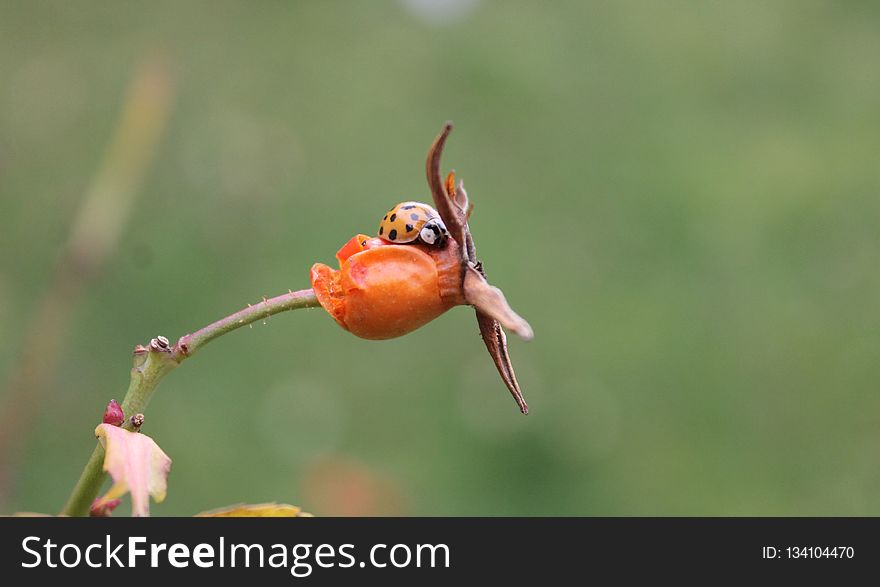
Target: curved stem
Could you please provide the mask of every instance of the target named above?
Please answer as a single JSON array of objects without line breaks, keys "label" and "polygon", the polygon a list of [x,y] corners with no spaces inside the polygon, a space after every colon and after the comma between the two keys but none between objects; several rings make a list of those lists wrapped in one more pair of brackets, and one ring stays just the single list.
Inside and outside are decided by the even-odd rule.
[{"label": "curved stem", "polygon": [[195,332],[181,337],[176,346],[174,353],[178,358],[178,362],[195,353],[202,347],[216,338],[243,326],[285,311],[304,308],[318,307],[319,304],[312,289],[307,289],[285,294],[272,298],[266,299],[255,305],[251,305],[233,314],[215,322]]},{"label": "curved stem", "polygon": [[[130,386],[122,403],[123,412],[129,417],[144,411],[160,380],[184,360],[213,340],[236,329],[285,311],[320,306],[312,289],[307,289],[289,293],[269,299],[264,298],[259,304],[252,305],[217,321],[195,332],[184,336],[171,348],[162,337],[154,338],[147,347],[138,345],[134,350],[135,365],[131,372]],[[97,496],[106,477],[103,470],[104,450],[98,443],[61,513],[70,516],[84,516],[88,514],[90,505]],[[130,428],[130,421],[124,425]]]}]

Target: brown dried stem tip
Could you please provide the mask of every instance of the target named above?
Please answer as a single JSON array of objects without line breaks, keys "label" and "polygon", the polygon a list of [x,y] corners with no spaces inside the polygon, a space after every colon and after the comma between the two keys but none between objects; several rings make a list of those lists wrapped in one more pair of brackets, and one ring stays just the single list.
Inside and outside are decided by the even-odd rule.
[{"label": "brown dried stem tip", "polygon": [[145,416],[141,413],[137,413],[130,418],[130,420],[133,430],[138,432],[143,425],[145,420]]},{"label": "brown dried stem tip", "polygon": [[506,337],[502,325],[526,340],[533,339],[533,331],[529,324],[511,309],[500,289],[488,284],[482,263],[477,260],[474,242],[467,223],[472,209],[462,181],[456,187],[454,174],[450,173],[444,183],[441,175],[440,166],[441,156],[448,136],[453,128],[451,122],[447,122],[433,143],[428,153],[426,164],[427,179],[435,206],[453,239],[460,245],[462,290],[467,303],[475,307],[477,320],[482,338],[504,382],[510,391],[523,414],[528,414],[528,407],[523,397],[509,356]]}]

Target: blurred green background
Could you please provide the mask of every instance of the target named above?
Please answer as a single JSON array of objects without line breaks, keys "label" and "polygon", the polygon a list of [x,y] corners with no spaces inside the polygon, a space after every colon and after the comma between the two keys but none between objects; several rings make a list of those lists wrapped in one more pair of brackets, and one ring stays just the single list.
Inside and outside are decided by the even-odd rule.
[{"label": "blurred green background", "polygon": [[[373,233],[383,212],[400,199],[429,199],[424,177],[426,149],[446,118],[456,123],[443,163],[464,178],[475,209],[471,225],[490,278],[537,331],[534,343],[511,340],[511,355],[533,413],[521,417],[482,346],[472,312],[460,307],[405,338],[383,342],[362,341],[341,330],[321,309],[285,314],[222,338],[164,380],[147,413],[146,430],[174,460],[167,501],[152,508],[155,515],[183,515],[238,502],[283,501],[322,515],[880,515],[880,166],[880,6],[870,2],[531,2],[413,0],[377,2],[3,3],[0,22],[0,384],[12,374],[28,333],[63,343],[48,367],[48,392],[27,424],[6,477],[1,510],[59,511],[93,447],[92,432],[109,398],[123,399],[133,346],[161,333],[174,339],[254,301],[306,286],[312,262],[331,262],[338,247],[356,232]],[[101,271],[86,279],[71,311],[70,329],[31,332],[80,205],[105,155],[133,76],[151,58],[164,63],[171,80],[171,116],[123,231]],[[0,407],[17,418],[11,393],[0,391]]]}]

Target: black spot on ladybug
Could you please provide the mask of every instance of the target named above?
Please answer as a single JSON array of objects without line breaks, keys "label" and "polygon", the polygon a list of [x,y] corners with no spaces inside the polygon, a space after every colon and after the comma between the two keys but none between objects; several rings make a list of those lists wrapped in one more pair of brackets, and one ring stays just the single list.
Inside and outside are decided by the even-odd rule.
[{"label": "black spot on ladybug", "polygon": [[384,229],[384,227],[380,227],[378,233],[380,236],[383,235]]},{"label": "black spot on ladybug", "polygon": [[388,216],[387,213],[383,218],[383,220],[387,220]]},{"label": "black spot on ladybug", "polygon": [[361,242],[361,245],[364,246],[366,245],[366,240],[365,240]]},{"label": "black spot on ladybug", "polygon": [[412,232],[414,228],[413,225],[409,224],[406,224],[406,231],[407,233]]},{"label": "black spot on ladybug", "polygon": [[396,229],[391,229],[388,235],[389,239],[393,241],[396,240],[397,236],[397,232]]},{"label": "black spot on ladybug", "polygon": [[396,214],[392,214],[390,218],[390,222],[394,222],[396,219]]},{"label": "black spot on ladybug", "polygon": [[413,212],[410,216],[411,220],[416,221],[418,221],[419,217],[418,214],[414,213]]}]

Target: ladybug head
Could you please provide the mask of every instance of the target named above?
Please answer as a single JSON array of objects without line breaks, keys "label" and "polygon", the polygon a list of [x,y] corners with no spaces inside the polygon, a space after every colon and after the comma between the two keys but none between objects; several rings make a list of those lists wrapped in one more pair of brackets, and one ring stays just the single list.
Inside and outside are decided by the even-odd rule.
[{"label": "ladybug head", "polygon": [[445,225],[440,218],[433,218],[425,223],[421,229],[418,237],[426,244],[440,247],[444,246],[449,235]]}]

